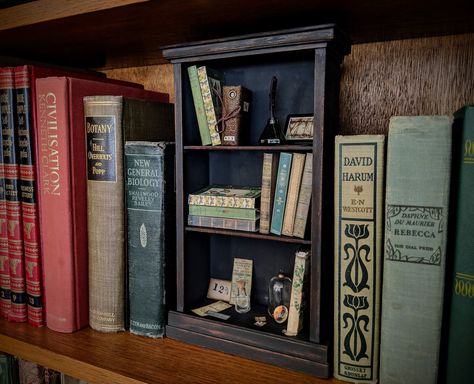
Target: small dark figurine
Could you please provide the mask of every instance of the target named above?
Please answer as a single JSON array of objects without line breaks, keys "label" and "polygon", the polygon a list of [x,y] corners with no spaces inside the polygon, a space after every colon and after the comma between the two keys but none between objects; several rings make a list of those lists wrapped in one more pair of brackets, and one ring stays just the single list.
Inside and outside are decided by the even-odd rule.
[{"label": "small dark figurine", "polygon": [[276,145],[283,144],[285,140],[285,137],[283,133],[279,124],[278,120],[275,115],[275,104],[277,83],[277,79],[274,75],[271,82],[270,93],[269,95],[270,99],[270,116],[264,129],[259,139],[259,145]]}]

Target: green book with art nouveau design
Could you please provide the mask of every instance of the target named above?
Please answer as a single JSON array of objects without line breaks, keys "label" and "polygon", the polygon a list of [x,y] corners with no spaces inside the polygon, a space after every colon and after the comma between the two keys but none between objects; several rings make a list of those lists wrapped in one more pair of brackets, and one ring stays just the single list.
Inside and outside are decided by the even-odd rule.
[{"label": "green book with art nouveau design", "polygon": [[359,136],[337,136],[335,151],[335,246],[334,250],[335,264],[334,335],[334,376],[339,379],[353,382],[378,383],[380,311],[383,224],[384,150],[385,137],[381,135],[361,135]]}]

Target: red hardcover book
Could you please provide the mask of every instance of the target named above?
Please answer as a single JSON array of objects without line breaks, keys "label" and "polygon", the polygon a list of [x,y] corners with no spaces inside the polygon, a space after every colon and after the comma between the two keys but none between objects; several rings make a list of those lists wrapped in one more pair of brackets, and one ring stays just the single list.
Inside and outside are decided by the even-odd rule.
[{"label": "red hardcover book", "polygon": [[4,169],[4,173],[8,235],[8,253],[10,272],[11,306],[8,318],[10,321],[19,322],[25,322],[27,319],[26,302],[26,293],[24,271],[23,244],[22,228],[21,203],[19,195],[19,171],[18,148],[18,134],[16,126],[16,98],[13,67],[0,68],[0,75],[2,79],[1,100],[2,138]]},{"label": "red hardcover book", "polygon": [[[44,326],[44,298],[42,284],[42,280],[40,232],[38,204],[39,198],[37,180],[37,167],[35,156],[36,131],[33,127],[37,127],[36,114],[36,103],[32,102],[36,99],[36,79],[51,76],[60,76],[73,75],[77,77],[94,80],[106,78],[103,74],[90,71],[84,71],[59,67],[47,67],[32,65],[16,66],[14,70],[15,78],[17,123],[20,175],[20,195],[22,212],[24,256],[25,260],[25,273],[28,321],[33,326]],[[107,80],[107,81],[139,88],[144,88],[140,84],[125,82],[117,80]]]},{"label": "red hardcover book", "polygon": [[[8,251],[7,214],[6,209],[6,202],[4,172],[3,147],[3,138],[0,133],[0,152],[1,150],[0,157],[0,316],[8,319],[10,313],[11,307],[10,271],[10,267]],[[9,72],[4,71],[0,71],[0,106],[3,110],[4,104],[6,107],[5,111],[8,111],[8,88],[11,84]],[[8,117],[4,119],[2,114],[0,114],[2,131],[8,128],[9,121]]]},{"label": "red hardcover book", "polygon": [[72,332],[88,325],[89,306],[88,297],[87,207],[86,196],[87,191],[86,154],[83,102],[84,96],[103,95],[121,95],[133,98],[146,99],[168,102],[169,98],[167,94],[148,91],[103,81],[94,81],[68,77],[51,77],[37,80],[37,119],[39,123],[39,139],[37,145],[39,163],[40,217],[40,226],[46,229],[42,232],[42,240],[45,294],[47,303],[46,322],[49,328],[62,332]]}]

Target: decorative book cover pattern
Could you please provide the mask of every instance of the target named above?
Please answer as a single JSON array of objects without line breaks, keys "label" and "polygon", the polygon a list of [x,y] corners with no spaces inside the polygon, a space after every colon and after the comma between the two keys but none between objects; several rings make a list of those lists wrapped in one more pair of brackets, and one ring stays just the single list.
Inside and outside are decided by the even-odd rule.
[{"label": "decorative book cover pattern", "polygon": [[34,148],[35,139],[33,125],[33,112],[30,74],[27,66],[15,67],[15,78],[18,133],[18,147],[20,174],[20,194],[22,217],[25,272],[27,299],[27,315],[29,324],[36,326],[44,326],[43,294],[41,285],[42,279],[40,237],[38,203],[38,188],[36,170],[36,158]]},{"label": "decorative book cover pattern", "polygon": [[191,205],[196,205],[222,207],[249,208],[252,209],[258,208],[257,204],[261,194],[261,187],[247,187],[243,186],[241,187],[229,185],[210,185],[197,192],[190,194],[188,198],[188,203]]},{"label": "decorative book cover pattern", "polygon": [[198,125],[201,139],[202,145],[211,145],[211,140],[210,131],[207,124],[207,119],[202,95],[197,70],[197,66],[193,65],[193,66],[188,67],[188,75],[190,83],[196,115]]},{"label": "decorative book cover pattern", "polygon": [[387,384],[404,382],[433,384],[437,382],[446,259],[447,211],[450,185],[452,120],[446,116],[419,116],[407,117],[399,116],[390,119],[388,140],[384,252],[380,357],[380,381]]},{"label": "decorative book cover pattern", "polygon": [[309,273],[310,255],[309,251],[300,250],[296,252],[295,256],[294,269],[292,280],[292,286],[290,300],[290,305],[287,324],[287,328],[285,334],[288,336],[296,336],[303,327],[303,323],[307,308],[307,301],[308,277]]},{"label": "decorative book cover pattern", "polygon": [[384,135],[362,135],[360,136],[337,136],[335,143],[335,259],[334,344],[334,375],[339,379],[356,382],[378,382],[378,363],[381,279],[382,245],[383,180],[384,172]]},{"label": "decorative book cover pattern", "polygon": [[222,130],[222,144],[227,145],[236,146],[240,144],[243,136],[248,137],[249,125],[250,122],[249,117],[251,91],[242,86],[223,86]]},{"label": "decorative book cover pattern", "polygon": [[14,69],[10,67],[0,68],[1,115],[2,125],[2,137],[6,206],[8,233],[8,251],[10,266],[10,282],[11,304],[9,316],[9,320],[17,322],[25,322],[27,319],[26,288],[24,273],[23,241],[22,220],[19,181],[19,161],[17,153],[18,139],[18,131],[16,125],[16,95],[14,81]]},{"label": "decorative book cover pattern", "polygon": [[212,145],[221,145],[221,141],[219,132],[218,121],[221,116],[222,107],[221,103],[222,97],[222,87],[224,80],[223,74],[206,66],[200,66],[197,70],[204,106],[204,108],[207,120],[207,125],[210,132],[211,141]]}]

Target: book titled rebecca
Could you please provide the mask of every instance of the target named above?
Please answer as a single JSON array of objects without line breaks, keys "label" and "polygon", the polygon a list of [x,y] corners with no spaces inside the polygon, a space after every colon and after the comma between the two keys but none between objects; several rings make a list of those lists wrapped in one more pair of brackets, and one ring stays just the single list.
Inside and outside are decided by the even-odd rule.
[{"label": "book titled rebecca", "polygon": [[168,208],[166,204],[165,182],[165,167],[174,165],[165,163],[165,153],[168,145],[164,142],[150,142],[130,141],[125,143],[125,155],[127,218],[127,247],[130,314],[130,332],[140,335],[155,338],[164,336],[166,312],[165,307],[165,212]]},{"label": "book titled rebecca", "polygon": [[451,160],[451,119],[447,116],[415,116],[411,117],[394,117],[390,119],[388,140],[384,254],[380,359],[380,380],[384,383],[437,383],[446,255],[447,226]]},{"label": "book titled rebecca", "polygon": [[474,106],[467,106],[455,113],[454,127],[461,135],[461,141],[453,147],[453,170],[457,170],[455,181],[455,192],[452,199],[455,208],[454,215],[454,221],[456,230],[453,236],[453,270],[451,278],[451,286],[446,289],[451,298],[447,307],[446,318],[448,320],[446,372],[446,383],[451,384],[472,382],[472,364],[474,360],[474,330],[473,326],[474,312],[474,244],[472,240],[472,229],[471,224],[474,213],[474,202],[472,198],[472,192],[474,188]]},{"label": "book titled rebecca", "polygon": [[115,332],[124,330],[126,325],[125,280],[126,273],[124,233],[125,227],[123,161],[123,141],[157,141],[161,140],[172,141],[174,137],[173,104],[139,100],[118,96],[84,96],[84,113],[87,138],[87,213],[89,268],[89,307],[90,325],[93,329],[104,332]]},{"label": "book titled rebecca", "polygon": [[381,284],[383,191],[384,179],[384,135],[361,135],[359,136],[336,136],[335,144],[335,274],[334,325],[334,376],[345,381],[376,383],[378,379],[378,364]]}]

